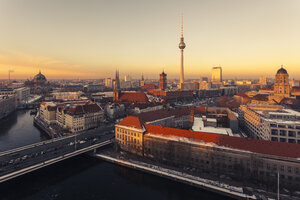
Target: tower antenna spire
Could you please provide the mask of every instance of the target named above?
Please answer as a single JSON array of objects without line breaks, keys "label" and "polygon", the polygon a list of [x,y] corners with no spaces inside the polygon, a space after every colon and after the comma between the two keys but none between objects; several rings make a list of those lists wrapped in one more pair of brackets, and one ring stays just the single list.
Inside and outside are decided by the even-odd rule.
[{"label": "tower antenna spire", "polygon": [[181,38],[183,38],[183,14],[181,14]]}]

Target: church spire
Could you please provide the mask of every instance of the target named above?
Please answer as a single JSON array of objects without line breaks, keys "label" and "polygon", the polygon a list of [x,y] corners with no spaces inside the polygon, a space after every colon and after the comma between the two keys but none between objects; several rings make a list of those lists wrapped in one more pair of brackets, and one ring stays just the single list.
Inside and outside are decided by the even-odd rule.
[{"label": "church spire", "polygon": [[115,81],[115,90],[119,90],[120,89],[120,85],[119,74],[119,70],[116,70]]},{"label": "church spire", "polygon": [[118,101],[121,95],[120,86],[119,74],[119,70],[116,70],[115,81],[114,86],[113,97],[113,101],[116,102]]}]

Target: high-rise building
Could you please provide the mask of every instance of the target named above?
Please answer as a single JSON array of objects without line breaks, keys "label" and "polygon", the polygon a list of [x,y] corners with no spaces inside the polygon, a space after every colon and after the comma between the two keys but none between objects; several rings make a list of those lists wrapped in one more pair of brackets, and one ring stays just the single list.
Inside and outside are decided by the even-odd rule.
[{"label": "high-rise building", "polygon": [[203,90],[206,89],[204,90],[211,89],[211,82],[203,81],[199,81],[199,90]]},{"label": "high-rise building", "polygon": [[164,73],[164,70],[160,75],[160,82],[159,89],[164,90],[167,88],[167,74]]},{"label": "high-rise building", "polygon": [[183,55],[183,51],[186,46],[184,42],[183,31],[183,17],[182,15],[181,24],[181,36],[180,40],[179,47],[181,54],[181,63],[180,78],[180,88],[183,89],[184,77],[184,69],[183,62],[184,62],[183,58],[184,60]]},{"label": "high-rise building", "polygon": [[213,67],[212,70],[212,82],[222,82],[222,68],[220,67]]},{"label": "high-rise building", "polygon": [[21,104],[27,103],[28,100],[30,96],[30,88],[26,87],[23,87],[15,89],[16,95],[16,100],[18,105]]},{"label": "high-rise building", "polygon": [[286,70],[286,69],[282,68],[284,67],[282,65],[281,67],[277,72],[276,77],[275,75],[274,91],[274,95],[282,96],[287,97],[291,96],[290,95],[290,91],[289,76]]},{"label": "high-rise building", "polygon": [[140,82],[140,86],[143,87],[145,84],[144,77],[142,73],[142,77]]},{"label": "high-rise building", "polygon": [[290,81],[290,85],[293,87],[298,86],[300,86],[300,80],[296,80],[294,79]]},{"label": "high-rise building", "polygon": [[110,78],[105,78],[105,86],[111,88],[112,88],[112,79]]},{"label": "high-rise building", "polygon": [[116,73],[114,85],[113,97],[113,101],[118,101],[121,93],[120,88],[119,72],[117,69]]},{"label": "high-rise building", "polygon": [[246,130],[250,137],[256,138],[264,140],[268,140],[300,144],[300,137],[299,133],[300,125],[300,113],[294,110],[288,109],[282,106],[278,105],[254,104],[248,104],[246,105],[241,105],[238,111],[239,115],[239,121],[241,126]]},{"label": "high-rise building", "polygon": [[261,76],[259,80],[259,84],[262,85],[267,85],[267,78],[265,76]]},{"label": "high-rise building", "polygon": [[130,75],[126,75],[124,78],[125,83],[126,82],[128,82],[132,81],[132,79]]}]

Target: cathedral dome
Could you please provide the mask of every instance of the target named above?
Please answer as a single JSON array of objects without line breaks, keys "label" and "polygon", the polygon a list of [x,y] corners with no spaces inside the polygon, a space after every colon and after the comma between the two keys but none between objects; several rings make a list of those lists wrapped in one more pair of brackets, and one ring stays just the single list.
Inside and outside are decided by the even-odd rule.
[{"label": "cathedral dome", "polygon": [[277,71],[277,74],[287,74],[287,70],[282,67]]},{"label": "cathedral dome", "polygon": [[46,81],[47,80],[45,76],[40,72],[38,74],[34,76],[33,80],[36,81]]}]

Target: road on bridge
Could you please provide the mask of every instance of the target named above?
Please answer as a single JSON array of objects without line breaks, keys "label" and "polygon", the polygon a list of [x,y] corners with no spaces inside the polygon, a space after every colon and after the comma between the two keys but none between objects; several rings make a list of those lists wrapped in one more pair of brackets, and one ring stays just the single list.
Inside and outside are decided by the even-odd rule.
[{"label": "road on bridge", "polygon": [[103,127],[85,132],[59,138],[53,139],[14,149],[3,152],[0,153],[0,182],[5,181],[5,178],[11,174],[18,171],[22,171],[22,170],[38,164],[44,164],[49,161],[58,158],[64,158],[67,154],[69,158],[70,157],[86,152],[91,147],[97,147],[97,145],[110,140],[114,138],[114,125]]}]

